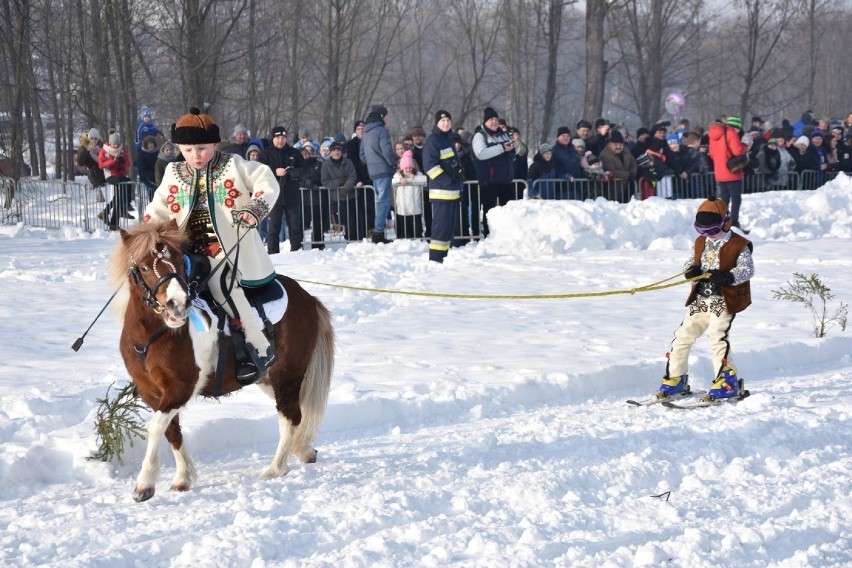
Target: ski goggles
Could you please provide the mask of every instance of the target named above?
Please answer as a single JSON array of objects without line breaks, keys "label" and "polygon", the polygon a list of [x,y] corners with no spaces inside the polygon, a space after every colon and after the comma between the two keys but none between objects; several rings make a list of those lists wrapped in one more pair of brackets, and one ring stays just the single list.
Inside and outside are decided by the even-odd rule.
[{"label": "ski goggles", "polygon": [[709,226],[704,226],[694,225],[695,230],[700,234],[704,236],[713,236],[721,232],[723,232],[723,228],[727,220],[724,220],[717,224]]}]

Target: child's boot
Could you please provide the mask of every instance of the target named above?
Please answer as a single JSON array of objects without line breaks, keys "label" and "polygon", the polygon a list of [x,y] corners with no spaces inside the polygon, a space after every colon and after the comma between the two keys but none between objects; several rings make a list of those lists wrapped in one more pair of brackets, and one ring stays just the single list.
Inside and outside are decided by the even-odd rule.
[{"label": "child's boot", "polygon": [[739,380],[736,371],[727,365],[723,365],[718,377],[707,394],[713,399],[719,399],[736,397],[740,395]]},{"label": "child's boot", "polygon": [[661,384],[658,392],[658,396],[665,397],[676,395],[689,391],[688,378],[688,374],[685,374],[678,377],[664,377]]}]

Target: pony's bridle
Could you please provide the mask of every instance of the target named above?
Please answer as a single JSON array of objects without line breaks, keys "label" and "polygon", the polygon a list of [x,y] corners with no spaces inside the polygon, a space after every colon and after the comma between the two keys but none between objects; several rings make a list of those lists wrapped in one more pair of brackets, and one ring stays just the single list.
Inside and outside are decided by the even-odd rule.
[{"label": "pony's bridle", "polygon": [[[177,279],[184,290],[188,289],[187,283],[181,273],[175,266],[166,256],[164,252],[166,249],[165,244],[157,242],[160,247],[159,251],[155,248],[153,251],[154,259],[152,263],[151,268],[158,279],[153,287],[149,287],[142,276],[140,268],[136,261],[131,256],[131,265],[129,273],[134,284],[142,286],[145,292],[142,301],[144,305],[150,308],[159,315],[168,308],[158,300],[156,296],[162,286],[173,279]],[[171,269],[171,272],[161,275],[158,269],[159,262]]]}]

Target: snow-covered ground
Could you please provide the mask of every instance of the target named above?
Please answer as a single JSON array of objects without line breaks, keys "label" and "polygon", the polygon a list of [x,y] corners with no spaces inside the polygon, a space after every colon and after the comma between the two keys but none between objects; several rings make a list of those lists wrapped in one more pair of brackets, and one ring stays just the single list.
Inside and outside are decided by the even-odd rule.
[{"label": "snow-covered ground", "polygon": [[[633,294],[531,300],[432,298],[304,285],[332,309],[339,349],[329,405],[317,444],[319,460],[272,481],[259,478],[278,441],[273,403],[253,386],[223,401],[194,401],[182,414],[183,430],[199,471],[199,484],[186,493],[167,490],[174,467],[170,452],[163,450],[164,471],[154,499],[137,505],[131,496],[145,446],[138,441],[126,454],[125,467],[85,459],[97,446],[93,430],[97,398],[129,380],[117,349],[119,325],[107,315],[95,325],[79,353],[70,348],[110,296],[104,269],[117,235],[0,227],[0,566],[256,566],[483,566],[684,566],[823,567],[852,565],[852,443],[850,437],[852,337],[835,327],[825,339],[813,339],[811,316],[804,306],[772,298],[797,272],[818,274],[841,302],[852,298],[852,179],[842,177],[819,191],[745,195],[741,218],[755,244],[754,304],[735,319],[732,337],[737,364],[753,395],[739,404],[693,411],[628,407],[624,400],[657,390],[670,340],[684,313],[686,286]],[[425,243],[355,244],[340,249],[275,255],[278,270],[298,279],[393,290],[502,295],[578,294],[635,288],[680,273],[695,235],[691,225],[698,200],[674,202],[656,199],[622,205],[606,202],[515,202],[491,212],[489,240],[452,251],[443,265],[428,262]],[[694,388],[708,388],[711,371],[706,339],[700,339],[690,360]]]}]

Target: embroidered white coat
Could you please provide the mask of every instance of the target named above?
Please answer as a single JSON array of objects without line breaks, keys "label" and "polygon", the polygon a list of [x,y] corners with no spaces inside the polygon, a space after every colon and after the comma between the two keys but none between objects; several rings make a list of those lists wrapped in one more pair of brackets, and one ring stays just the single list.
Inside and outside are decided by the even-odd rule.
[{"label": "embroidered white coat", "polygon": [[[205,176],[212,223],[222,249],[226,252],[234,249],[229,255],[229,264],[238,271],[240,286],[261,286],[275,278],[275,269],[257,230],[238,227],[234,220],[238,212],[248,211],[254,214],[259,222],[266,217],[278,197],[279,185],[272,171],[264,164],[245,160],[236,155],[217,152],[204,171],[200,172],[185,162],[172,162],[167,165],[163,178],[144,214],[143,221],[168,221],[174,218],[181,228],[185,228],[198,195],[196,188],[199,176]],[[246,230],[250,231],[240,242],[238,249],[234,248],[239,238]],[[239,266],[234,267],[237,250]]]}]

